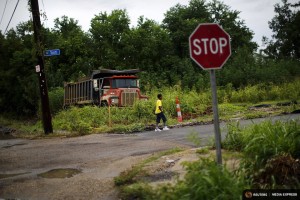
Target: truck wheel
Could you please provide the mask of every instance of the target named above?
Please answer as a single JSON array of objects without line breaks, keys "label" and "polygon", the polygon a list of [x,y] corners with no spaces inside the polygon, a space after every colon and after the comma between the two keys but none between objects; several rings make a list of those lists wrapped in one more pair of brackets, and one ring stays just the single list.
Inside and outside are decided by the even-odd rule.
[{"label": "truck wheel", "polygon": [[108,105],[107,101],[101,101],[101,107],[107,107]]}]

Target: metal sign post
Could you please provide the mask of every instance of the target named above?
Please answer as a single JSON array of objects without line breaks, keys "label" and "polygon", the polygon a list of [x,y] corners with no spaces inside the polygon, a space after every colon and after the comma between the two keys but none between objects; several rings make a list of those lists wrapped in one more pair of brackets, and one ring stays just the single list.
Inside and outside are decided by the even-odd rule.
[{"label": "metal sign post", "polygon": [[221,144],[221,140],[219,123],[218,104],[217,95],[216,78],[215,74],[215,70],[210,70],[210,78],[212,94],[213,110],[214,120],[213,118],[214,124],[215,135],[216,151],[217,163],[221,165],[222,163]]}]

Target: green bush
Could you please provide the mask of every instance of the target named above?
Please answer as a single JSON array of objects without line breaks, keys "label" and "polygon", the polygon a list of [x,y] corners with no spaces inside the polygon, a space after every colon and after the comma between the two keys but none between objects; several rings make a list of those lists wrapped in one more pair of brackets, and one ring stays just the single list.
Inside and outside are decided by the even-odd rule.
[{"label": "green bush", "polygon": [[[63,108],[64,90],[63,88],[59,87],[55,88],[53,88],[50,90],[48,92],[49,105],[51,114],[54,115],[61,111]],[[42,115],[42,110],[41,103],[39,100],[38,105],[38,111],[37,113],[40,118]]]},{"label": "green bush", "polygon": [[222,140],[222,148],[232,151],[240,151],[245,147],[244,140],[242,132],[242,129],[240,128],[239,123],[233,124],[235,123],[230,123],[226,126],[228,130],[225,138],[223,142]]},{"label": "green bush", "polygon": [[63,106],[64,90],[63,88],[59,87],[58,88],[54,88],[49,91],[49,104],[51,111],[52,114],[55,114],[62,110]]},{"label": "green bush", "polygon": [[123,188],[120,194],[120,198],[123,199],[145,199],[152,200],[153,198],[153,191],[154,193],[152,186],[151,188],[148,184],[140,183],[135,183],[131,185],[123,187]]},{"label": "green bush", "polygon": [[55,129],[61,130],[65,130],[73,132],[78,132],[83,133],[81,132],[88,131],[85,133],[89,133],[92,129],[93,128],[99,127],[108,123],[107,111],[103,108],[101,108],[90,106],[80,108],[78,107],[70,107],[69,109],[59,112],[53,119],[53,124]]}]

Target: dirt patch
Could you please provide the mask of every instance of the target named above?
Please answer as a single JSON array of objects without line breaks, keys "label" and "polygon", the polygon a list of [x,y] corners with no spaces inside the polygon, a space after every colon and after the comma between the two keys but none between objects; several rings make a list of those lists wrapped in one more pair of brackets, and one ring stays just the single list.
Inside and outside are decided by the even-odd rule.
[{"label": "dirt patch", "polygon": [[174,184],[178,178],[181,179],[183,178],[186,172],[184,165],[185,162],[191,162],[196,161],[199,159],[199,155],[196,153],[197,149],[189,149],[178,153],[166,156],[164,156],[153,162],[148,164],[145,168],[145,171],[147,171],[147,176],[142,179],[145,180],[153,186],[156,186],[163,183],[172,183]]},{"label": "dirt patch", "polygon": [[[147,172],[145,177],[141,177],[140,179],[145,182],[150,184],[152,186],[158,186],[162,184],[175,184],[179,180],[183,180],[186,173],[185,163],[188,163],[197,161],[201,158],[210,158],[214,159],[216,155],[215,150],[210,150],[205,147],[198,148],[194,148],[185,150],[181,152],[166,156],[164,156],[148,164],[143,168]],[[239,167],[240,161],[237,155],[231,155],[231,153],[228,155],[227,151],[222,150],[222,152],[226,156],[223,156],[223,164],[230,170],[235,170]]]},{"label": "dirt patch", "polygon": [[29,172],[24,172],[26,173],[22,173],[10,174],[0,174],[0,179],[2,179],[16,176],[27,174],[29,174]]}]

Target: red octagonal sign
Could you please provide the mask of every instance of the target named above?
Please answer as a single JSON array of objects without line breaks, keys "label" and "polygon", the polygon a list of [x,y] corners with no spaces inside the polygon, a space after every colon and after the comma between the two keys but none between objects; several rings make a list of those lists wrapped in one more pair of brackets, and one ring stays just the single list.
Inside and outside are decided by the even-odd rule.
[{"label": "red octagonal sign", "polygon": [[216,69],[221,69],[230,56],[231,54],[230,37],[218,24],[212,23],[199,24],[199,25],[190,36],[189,39],[190,56],[201,68],[205,70]]}]

